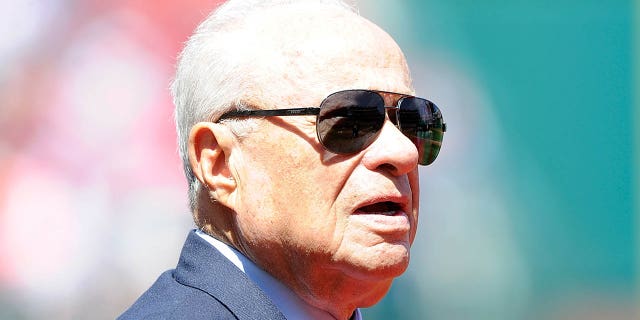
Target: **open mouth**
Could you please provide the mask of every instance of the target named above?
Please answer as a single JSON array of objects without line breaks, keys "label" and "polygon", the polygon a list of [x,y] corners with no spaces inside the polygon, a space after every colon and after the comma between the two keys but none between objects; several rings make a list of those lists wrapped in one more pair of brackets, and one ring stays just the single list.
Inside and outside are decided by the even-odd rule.
[{"label": "open mouth", "polygon": [[402,209],[400,204],[394,202],[388,201],[380,202],[358,208],[357,212],[369,214],[395,215],[399,211]]}]

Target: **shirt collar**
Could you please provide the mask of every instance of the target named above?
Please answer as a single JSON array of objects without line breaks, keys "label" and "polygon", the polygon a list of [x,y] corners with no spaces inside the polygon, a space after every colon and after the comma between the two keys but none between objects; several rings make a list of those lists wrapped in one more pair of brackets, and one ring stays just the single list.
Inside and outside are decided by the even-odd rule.
[{"label": "shirt collar", "polygon": [[[196,234],[208,242],[259,286],[278,308],[287,319],[333,319],[331,315],[327,312],[314,307],[306,303],[287,287],[278,280],[265,271],[258,267],[256,264],[234,248],[210,236],[197,229]],[[362,320],[362,316],[360,310],[356,309],[351,319],[354,320]]]}]

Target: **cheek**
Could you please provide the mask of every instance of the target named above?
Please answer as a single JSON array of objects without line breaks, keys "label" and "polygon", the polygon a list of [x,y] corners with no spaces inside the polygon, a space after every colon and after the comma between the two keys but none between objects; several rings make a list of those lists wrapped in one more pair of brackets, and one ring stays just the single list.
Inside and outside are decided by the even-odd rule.
[{"label": "cheek", "polygon": [[244,165],[246,166],[239,189],[240,204],[245,212],[254,220],[252,228],[260,228],[252,232],[267,233],[283,242],[293,242],[310,246],[325,250],[332,245],[338,221],[333,212],[334,201],[340,190],[342,175],[337,172],[335,166],[329,167],[322,163],[321,156],[310,141],[289,132],[278,134],[281,129],[276,128],[270,131],[269,139],[251,141],[251,145],[245,145]]},{"label": "cheek", "polygon": [[412,206],[411,217],[413,217],[413,221],[411,223],[410,243],[412,244],[415,238],[417,231],[419,216],[420,189],[419,184],[419,177],[418,170],[417,168],[408,175],[409,179],[410,189],[411,187],[412,201]]}]

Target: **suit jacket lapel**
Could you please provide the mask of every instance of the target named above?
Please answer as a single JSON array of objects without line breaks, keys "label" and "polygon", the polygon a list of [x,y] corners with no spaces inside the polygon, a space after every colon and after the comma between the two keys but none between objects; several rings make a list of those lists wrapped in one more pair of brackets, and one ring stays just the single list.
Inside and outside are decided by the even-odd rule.
[{"label": "suit jacket lapel", "polygon": [[247,276],[207,242],[192,231],[188,235],[175,272],[175,279],[182,284],[203,290],[219,301],[235,314],[239,320],[248,319],[280,319],[285,320],[284,316],[258,286],[250,280]]}]

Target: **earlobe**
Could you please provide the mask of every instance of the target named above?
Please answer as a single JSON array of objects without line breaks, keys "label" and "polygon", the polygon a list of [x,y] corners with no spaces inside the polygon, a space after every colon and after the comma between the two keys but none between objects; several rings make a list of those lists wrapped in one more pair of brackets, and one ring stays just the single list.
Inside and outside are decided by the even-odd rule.
[{"label": "earlobe", "polygon": [[223,126],[219,124],[208,122],[201,122],[193,126],[190,132],[188,147],[189,159],[192,170],[197,178],[208,191],[209,197],[219,202],[228,207],[233,208],[233,204],[229,203],[230,195],[233,194],[236,188],[236,182],[232,175],[229,158],[232,150],[234,141],[230,132]]}]

